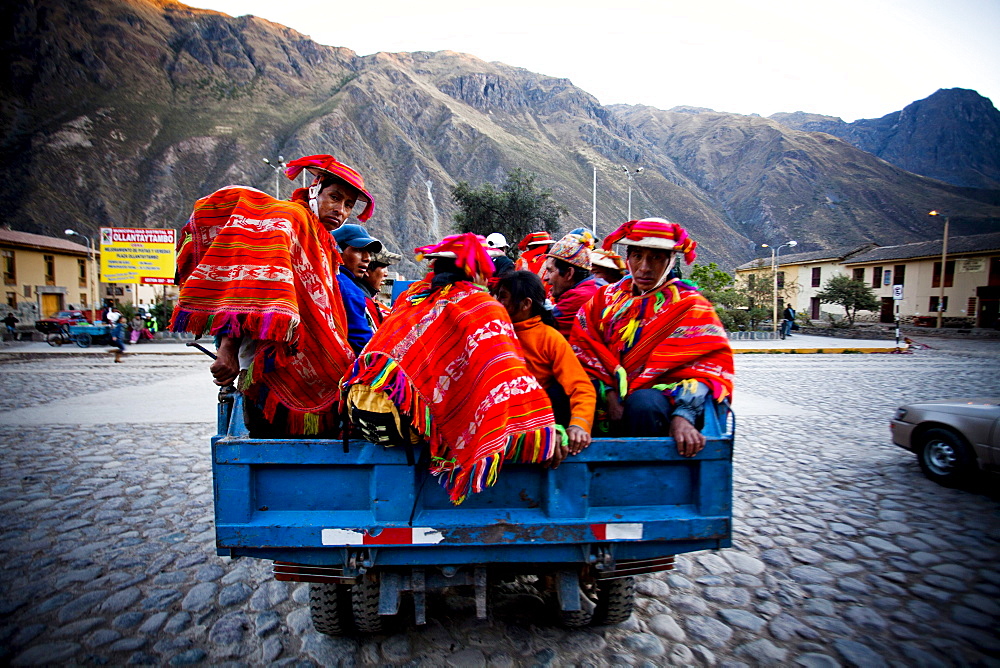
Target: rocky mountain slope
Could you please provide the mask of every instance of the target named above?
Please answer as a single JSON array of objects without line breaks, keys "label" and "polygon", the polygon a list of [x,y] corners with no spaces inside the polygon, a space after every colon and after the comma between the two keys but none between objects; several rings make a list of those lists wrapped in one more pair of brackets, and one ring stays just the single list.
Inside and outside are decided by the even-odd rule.
[{"label": "rocky mountain slope", "polygon": [[848,124],[838,118],[800,112],[776,114],[769,117],[789,127],[801,130],[828,133],[843,139],[852,145],[911,172],[961,186],[995,189],[1000,188],[1000,113],[990,100],[971,90],[954,88],[939,90],[927,98],[908,105],[902,110],[877,119],[862,119]]},{"label": "rocky mountain slope", "polygon": [[[646,167],[633,183],[633,216],[662,215],[686,224],[701,243],[701,259],[731,267],[755,256],[759,243],[796,238],[805,250],[870,240],[883,243],[919,240],[938,232],[925,212],[932,208],[950,211],[955,234],[994,229],[1000,219],[997,192],[960,188],[909,173],[833,137],[791,128],[775,120],[694,109],[661,110],[627,106],[606,107],[570,82],[452,52],[357,55],[350,50],[320,45],[289,29],[255,17],[234,18],[164,0],[76,0],[71,11],[60,0],[15,0],[0,27],[5,68],[0,74],[0,193],[6,223],[15,229],[59,235],[67,226],[92,232],[99,225],[180,227],[195,199],[229,183],[244,183],[274,192],[274,173],[260,159],[329,152],[362,171],[378,203],[369,227],[393,249],[406,251],[450,231],[450,187],[459,180],[499,182],[507,169],[531,169],[570,211],[564,229],[590,224],[593,169],[598,171],[598,234],[605,234],[625,219],[627,194],[622,165]],[[287,197],[292,184],[282,178],[282,196]]]}]

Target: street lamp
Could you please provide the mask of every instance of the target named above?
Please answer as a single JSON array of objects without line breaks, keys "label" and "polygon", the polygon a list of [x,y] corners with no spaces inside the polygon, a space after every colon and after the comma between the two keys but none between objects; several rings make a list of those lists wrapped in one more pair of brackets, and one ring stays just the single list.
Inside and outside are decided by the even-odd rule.
[{"label": "street lamp", "polygon": [[632,182],[634,177],[640,174],[644,171],[644,167],[639,167],[633,170],[623,165],[621,168],[627,176],[628,192],[628,216],[627,220],[632,220],[631,208],[632,200]]},{"label": "street lamp", "polygon": [[945,279],[949,228],[950,217],[935,210],[932,210],[927,214],[931,216],[939,216],[944,215],[945,223],[944,221],[943,240],[941,258],[941,269],[939,279],[939,299],[937,307],[937,328],[941,328],[943,323]]},{"label": "street lamp", "polygon": [[775,247],[762,243],[761,247],[766,248],[770,248],[772,253],[772,267],[773,289],[773,303],[772,330],[777,333],[777,296],[778,284],[777,277],[778,255],[782,247],[793,247],[797,245],[797,241],[792,240]]},{"label": "street lamp", "polygon": [[263,162],[272,168],[275,172],[275,187],[276,193],[275,198],[280,200],[280,179],[286,166],[283,156],[279,155],[277,164],[273,163],[267,158],[262,158]]},{"label": "street lamp", "polygon": [[90,288],[89,290],[91,303],[90,306],[92,323],[96,318],[96,313],[95,309],[97,304],[96,293],[97,284],[96,277],[96,257],[93,243],[89,237],[81,234],[71,229],[65,229],[65,235],[70,236],[76,236],[80,237],[85,241],[88,248],[88,256],[91,266],[91,271],[87,271],[90,276]]},{"label": "street lamp", "polygon": [[592,235],[597,238],[596,226],[597,224],[597,166],[592,163],[593,174],[592,197]]}]

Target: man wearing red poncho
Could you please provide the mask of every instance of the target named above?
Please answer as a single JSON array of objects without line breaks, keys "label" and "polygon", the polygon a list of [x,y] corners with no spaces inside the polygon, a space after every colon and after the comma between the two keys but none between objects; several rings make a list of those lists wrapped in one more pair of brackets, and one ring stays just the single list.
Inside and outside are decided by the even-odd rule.
[{"label": "man wearing red poncho", "polygon": [[314,155],[290,162],[285,175],[294,180],[305,168],[317,177],[310,187],[295,190],[290,201],[279,201],[253,187],[228,186],[198,201],[178,243],[177,274],[180,296],[172,316],[171,330],[216,336],[219,356],[210,368],[216,383],[225,386],[237,380],[246,397],[245,417],[252,438],[282,437],[297,434],[331,436],[337,433],[339,418],[339,381],[355,357],[347,339],[347,320],[335,274],[342,262],[330,233],[345,222],[358,199],[367,202],[358,220],[367,221],[375,204],[359,173],[328,155]]},{"label": "man wearing red poncho", "polygon": [[630,273],[620,282],[602,287],[578,313],[569,341],[589,374],[597,381],[606,413],[608,432],[614,435],[648,436],[667,435],[674,437],[680,455],[693,456],[704,447],[705,437],[696,429],[707,401],[721,402],[730,396],[733,388],[733,358],[724,329],[711,304],[689,283],[670,275],[679,254],[689,263],[694,261],[696,244],[681,226],[658,218],[628,221],[605,239],[602,247],[609,251],[617,241],[627,246],[626,261]]},{"label": "man wearing red poncho", "polygon": [[518,244],[518,248],[521,252],[515,264],[515,270],[526,270],[536,274],[541,278],[546,258],[546,254],[554,242],[549,233],[545,231],[528,233]]},{"label": "man wearing red poncho", "polygon": [[[447,237],[439,244],[416,249],[418,262],[425,257],[433,260],[432,270],[423,280],[415,282],[398,298],[389,314],[359,356],[342,384],[351,419],[368,439],[375,443],[402,444],[424,441],[429,447],[431,473],[439,476],[453,503],[458,504],[471,492],[480,492],[495,482],[503,461],[538,462],[549,460],[562,444],[563,433],[557,430],[547,394],[525,365],[514,328],[505,309],[487,291],[485,285],[495,268],[481,238],[469,233]],[[379,417],[392,414],[388,421],[379,423]]]}]

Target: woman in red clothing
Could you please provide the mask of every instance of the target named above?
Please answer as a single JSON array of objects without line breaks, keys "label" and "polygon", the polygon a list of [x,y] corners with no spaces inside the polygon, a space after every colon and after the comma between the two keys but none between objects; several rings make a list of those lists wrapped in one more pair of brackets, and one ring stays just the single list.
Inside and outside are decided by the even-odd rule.
[{"label": "woman in red clothing", "polygon": [[554,327],[554,319],[544,307],[545,295],[542,283],[536,274],[529,271],[517,271],[500,277],[495,289],[496,297],[508,312],[519,340],[528,369],[550,396],[557,423],[566,427],[568,448],[559,447],[553,460],[556,465],[569,454],[577,454],[589,445],[596,400],[596,390],[565,338]]}]

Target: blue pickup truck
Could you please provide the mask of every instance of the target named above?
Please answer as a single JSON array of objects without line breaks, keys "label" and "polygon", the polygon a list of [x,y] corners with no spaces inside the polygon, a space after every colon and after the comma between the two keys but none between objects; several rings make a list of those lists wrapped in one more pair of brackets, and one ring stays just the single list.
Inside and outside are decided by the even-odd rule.
[{"label": "blue pickup truck", "polygon": [[464,587],[475,596],[477,616],[486,617],[488,587],[517,579],[532,582],[556,602],[561,623],[571,627],[622,622],[632,614],[635,575],[672,569],[675,554],[730,546],[734,419],[726,404],[706,413],[703,429],[708,444],[694,459],[679,456],[672,438],[595,439],[588,449],[551,470],[538,465],[505,464],[496,485],[453,506],[418,454],[358,441],[303,439],[256,440],[249,438],[242,417],[242,396],[225,390],[220,396],[218,433],[212,440],[217,548],[221,556],[273,559],[275,579],[310,583],[311,613],[316,630],[332,635],[377,632],[400,614],[402,596],[411,596],[415,623],[426,623],[425,592],[446,587]]}]

